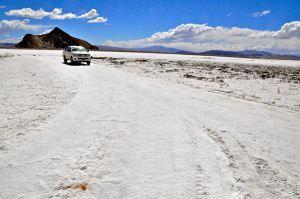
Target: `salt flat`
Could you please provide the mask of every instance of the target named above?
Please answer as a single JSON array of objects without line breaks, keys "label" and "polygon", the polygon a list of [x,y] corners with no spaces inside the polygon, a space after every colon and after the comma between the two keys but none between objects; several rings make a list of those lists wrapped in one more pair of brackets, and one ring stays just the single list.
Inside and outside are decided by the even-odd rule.
[{"label": "salt flat", "polygon": [[[146,58],[155,59],[188,60],[205,62],[226,63],[232,63],[255,64],[260,64],[272,66],[281,66],[300,67],[300,60],[283,60],[261,59],[240,58],[224,57],[206,56],[186,55],[172,54],[150,53],[143,53],[121,52],[97,51],[91,51],[92,56],[103,56],[121,58]],[[9,53],[18,53],[30,55],[35,53],[36,50],[29,50],[31,49],[26,50],[4,49],[0,49],[0,54]],[[61,51],[53,50],[38,50],[38,54],[45,54],[51,56],[55,56],[63,54]]]},{"label": "salt flat", "polygon": [[[0,49],[0,56],[0,101],[1,105],[0,122],[0,178],[1,187],[0,198],[180,198],[299,198],[300,146],[299,82],[297,82],[299,66],[299,61],[259,60],[213,57],[135,53],[91,52],[93,56],[98,58],[90,66],[80,65],[66,65],[62,63],[61,51],[31,50],[14,50]],[[276,72],[274,77],[263,78],[254,72],[247,74],[239,70],[231,73],[210,65],[197,65],[197,63],[226,64],[224,69],[237,67],[233,64],[247,65],[251,64],[286,67],[287,73]],[[292,78],[288,75],[289,71],[296,75]]]}]

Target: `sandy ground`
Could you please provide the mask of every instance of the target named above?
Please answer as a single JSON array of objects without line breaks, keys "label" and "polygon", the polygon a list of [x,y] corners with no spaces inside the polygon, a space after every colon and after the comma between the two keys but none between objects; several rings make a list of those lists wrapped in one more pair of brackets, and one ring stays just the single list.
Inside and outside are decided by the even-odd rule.
[{"label": "sandy ground", "polygon": [[254,60],[226,58],[222,63],[222,58],[201,58],[190,56],[151,54],[92,52],[94,57],[100,58],[93,61],[91,66],[79,65],[71,66],[62,63],[61,51],[1,50],[0,55],[0,104],[0,178],[1,187],[0,198],[160,198],[300,198],[300,188],[300,155],[299,70],[299,61]]}]

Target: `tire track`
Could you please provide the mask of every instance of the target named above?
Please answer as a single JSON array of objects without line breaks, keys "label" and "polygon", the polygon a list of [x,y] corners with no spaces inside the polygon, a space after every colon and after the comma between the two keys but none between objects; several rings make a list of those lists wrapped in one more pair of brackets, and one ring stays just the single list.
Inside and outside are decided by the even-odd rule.
[{"label": "tire track", "polygon": [[[241,193],[238,198],[271,198],[275,197],[284,198],[299,198],[299,186],[297,182],[292,182],[277,169],[272,168],[266,159],[256,157],[248,152],[245,146],[240,143],[237,139],[230,135],[234,133],[232,133],[225,131],[217,131],[210,128],[206,128],[207,133],[211,139],[215,141],[215,142],[220,148],[227,160],[227,165],[220,166],[222,168],[226,167],[231,170],[234,180],[232,186],[233,190],[237,191]],[[229,141],[230,143],[226,142]]]},{"label": "tire track", "polygon": [[224,175],[223,179],[225,179],[224,184],[225,192],[228,192],[228,196],[230,197],[247,199],[252,197],[251,191],[248,189],[245,183],[246,180],[240,171],[239,167],[233,154],[230,148],[225,141],[221,135],[216,131],[210,128],[204,127],[205,130],[207,134],[216,144],[219,148],[221,153],[219,153],[218,157],[218,163],[220,164],[220,168],[222,173],[222,175]]}]

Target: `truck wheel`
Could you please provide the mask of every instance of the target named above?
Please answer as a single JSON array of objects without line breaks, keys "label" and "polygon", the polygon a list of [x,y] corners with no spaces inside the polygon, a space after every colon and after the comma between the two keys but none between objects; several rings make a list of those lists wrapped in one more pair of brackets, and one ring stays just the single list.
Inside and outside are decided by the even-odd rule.
[{"label": "truck wheel", "polygon": [[64,57],[66,56],[63,57],[64,63],[65,64],[67,64],[67,59]]},{"label": "truck wheel", "polygon": [[75,64],[74,60],[73,62],[73,57],[70,58],[71,64]]},{"label": "truck wheel", "polygon": [[87,65],[90,65],[90,61],[89,62],[88,60]]}]

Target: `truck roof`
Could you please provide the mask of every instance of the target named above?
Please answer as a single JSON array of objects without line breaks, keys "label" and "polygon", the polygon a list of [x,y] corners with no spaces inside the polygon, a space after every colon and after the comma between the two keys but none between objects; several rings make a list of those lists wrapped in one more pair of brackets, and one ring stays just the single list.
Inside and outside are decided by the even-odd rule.
[{"label": "truck roof", "polygon": [[77,48],[85,48],[81,46],[69,46],[67,47],[71,47],[74,48],[72,47]]}]

